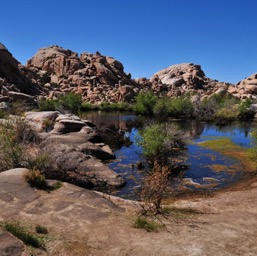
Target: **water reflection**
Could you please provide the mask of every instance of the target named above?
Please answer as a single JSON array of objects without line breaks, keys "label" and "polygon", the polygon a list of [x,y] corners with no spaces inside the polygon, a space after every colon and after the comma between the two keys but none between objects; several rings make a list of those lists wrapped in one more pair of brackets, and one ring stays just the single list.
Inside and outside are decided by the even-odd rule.
[{"label": "water reflection", "polygon": [[[227,186],[240,178],[242,173],[242,167],[237,160],[227,157],[214,151],[199,146],[197,143],[208,140],[218,139],[224,137],[228,137],[235,143],[244,147],[250,147],[251,143],[250,131],[254,128],[250,123],[236,123],[232,125],[220,127],[215,125],[202,122],[192,121],[183,121],[167,120],[168,123],[184,133],[186,137],[192,141],[189,143],[185,162],[188,166],[188,169],[184,170],[184,178],[182,184],[179,189],[182,191],[191,191],[217,189]],[[85,117],[93,122],[99,127],[106,127],[118,131],[124,131],[131,141],[131,145],[122,147],[115,150],[116,160],[109,164],[112,169],[124,177],[128,181],[126,186],[117,191],[109,191],[109,193],[126,198],[134,199],[138,199],[138,193],[140,189],[142,178],[146,175],[146,171],[137,169],[136,164],[142,160],[142,150],[136,143],[136,139],[138,135],[138,129],[142,126],[152,122],[152,119],[139,118],[134,115],[121,113],[108,113],[94,112],[89,114]]]}]

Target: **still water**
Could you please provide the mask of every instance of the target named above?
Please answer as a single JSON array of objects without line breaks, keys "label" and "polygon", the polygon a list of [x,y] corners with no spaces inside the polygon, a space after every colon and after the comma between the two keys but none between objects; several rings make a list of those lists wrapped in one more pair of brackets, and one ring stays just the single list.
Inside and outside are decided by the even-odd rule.
[{"label": "still water", "polygon": [[[209,191],[225,187],[238,180],[242,174],[242,167],[237,160],[223,155],[217,152],[200,146],[198,143],[208,140],[213,140],[226,137],[230,139],[235,143],[243,147],[251,147],[251,137],[250,133],[254,126],[248,123],[236,123],[232,125],[224,127],[219,127],[213,124],[208,124],[203,122],[191,121],[180,121],[168,120],[168,123],[185,134],[188,139],[188,147],[183,164],[187,166],[183,173],[183,178],[177,192],[203,191],[205,190]],[[137,163],[143,161],[142,152],[142,148],[136,144],[138,136],[138,127],[143,124],[149,122],[149,120],[142,120],[134,115],[121,113],[108,113],[94,112],[86,114],[85,118],[89,119],[99,127],[109,128],[121,132],[128,137],[131,143],[129,146],[123,146],[114,151],[116,158],[113,162],[109,163],[109,167],[124,177],[127,182],[126,186],[118,190],[108,192],[114,195],[131,199],[138,199],[143,178],[147,172],[146,170],[138,170]]]}]

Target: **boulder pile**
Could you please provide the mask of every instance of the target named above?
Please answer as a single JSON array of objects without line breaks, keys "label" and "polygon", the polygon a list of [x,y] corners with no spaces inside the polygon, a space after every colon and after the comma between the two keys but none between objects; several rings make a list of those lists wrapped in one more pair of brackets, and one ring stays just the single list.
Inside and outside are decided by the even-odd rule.
[{"label": "boulder pile", "polygon": [[228,83],[224,83],[213,80],[207,77],[203,71],[200,65],[196,65],[192,63],[185,63],[181,64],[173,65],[154,74],[150,79],[148,83],[150,82],[152,90],[164,96],[165,95],[169,97],[175,96],[179,96],[187,94],[193,95],[196,94],[200,95],[201,97],[205,97],[209,96],[214,93],[220,93],[226,91],[230,84]]},{"label": "boulder pile", "polygon": [[83,100],[90,103],[113,102],[121,102],[133,100],[137,91],[134,90],[134,83],[131,79],[131,75],[125,73],[123,65],[118,61],[111,57],[104,56],[97,52],[96,54],[86,53],[82,53],[79,57],[76,52],[64,49],[58,46],[53,46],[40,49],[27,63],[26,68],[31,71],[30,74],[30,79],[44,88],[45,96],[48,98],[52,99],[68,92],[71,92],[77,94],[82,94]]},{"label": "boulder pile", "polygon": [[45,152],[51,157],[52,161],[51,170],[45,174],[47,178],[58,179],[66,181],[86,188],[93,187],[106,186],[119,187],[125,184],[124,178],[122,178],[105,164],[102,161],[114,159],[115,157],[110,147],[104,143],[101,137],[97,133],[95,125],[88,120],[84,120],[72,114],[62,114],[57,111],[48,111],[44,112],[27,112],[25,116],[25,122],[27,122],[42,140],[39,146],[41,152]]},{"label": "boulder pile", "polygon": [[229,93],[234,96],[241,99],[248,99],[246,98],[253,99],[257,99],[257,73],[254,74],[246,78],[239,82],[234,86],[234,85],[229,86],[228,90],[228,94]]},{"label": "boulder pile", "polygon": [[39,49],[37,53],[28,61],[25,67],[20,64],[11,54],[4,45],[0,43],[0,102],[9,102],[21,100],[32,103],[41,98],[54,99],[69,92],[82,95],[84,102],[95,104],[99,104],[103,102],[115,103],[120,102],[133,102],[138,93],[149,90],[153,91],[156,95],[161,96],[175,97],[182,95],[198,95],[198,99],[203,99],[213,94],[220,94],[224,95],[229,94],[241,99],[251,98],[256,99],[257,95],[257,74],[254,74],[235,85],[211,79],[206,76],[200,65],[190,63],[186,63],[174,65],[157,72],[150,79],[144,78],[132,79],[131,74],[125,72],[122,63],[112,57],[105,56],[98,52],[94,54],[85,52],[81,54],[63,48],[56,45]]}]

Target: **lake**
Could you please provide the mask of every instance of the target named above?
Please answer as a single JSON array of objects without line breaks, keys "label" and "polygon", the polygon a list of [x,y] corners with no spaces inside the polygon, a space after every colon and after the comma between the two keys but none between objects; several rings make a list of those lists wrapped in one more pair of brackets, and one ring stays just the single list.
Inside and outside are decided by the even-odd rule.
[{"label": "lake", "polygon": [[[177,187],[174,181],[170,185],[170,189],[167,194],[174,194],[174,189],[176,193],[202,191],[211,191],[226,187],[239,180],[243,173],[243,168],[238,160],[223,155],[215,151],[202,147],[199,143],[205,141],[214,140],[225,137],[230,139],[236,144],[246,148],[251,146],[251,131],[255,126],[250,123],[235,123],[231,125],[222,127],[207,123],[195,121],[167,120],[168,124],[173,126],[186,135],[187,139],[188,148],[184,157],[183,165],[187,166],[182,173],[183,176],[179,183],[180,185]],[[101,128],[107,128],[121,132],[130,140],[131,144],[117,149],[114,152],[116,156],[115,160],[108,164],[108,166],[127,180],[126,186],[117,190],[110,190],[105,192],[128,199],[138,199],[143,178],[147,174],[147,170],[138,170],[137,163],[143,161],[142,148],[137,145],[136,141],[139,135],[138,130],[141,125],[148,122],[153,122],[153,120],[143,119],[132,114],[122,113],[110,113],[92,112],[85,115],[84,118],[87,118]]]}]

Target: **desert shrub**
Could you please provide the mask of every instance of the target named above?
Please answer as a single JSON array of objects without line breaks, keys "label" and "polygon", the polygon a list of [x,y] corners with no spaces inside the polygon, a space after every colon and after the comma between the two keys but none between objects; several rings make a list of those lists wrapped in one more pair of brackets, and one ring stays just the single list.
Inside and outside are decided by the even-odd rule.
[{"label": "desert shrub", "polygon": [[35,229],[36,231],[36,233],[41,234],[48,234],[48,232],[47,228],[41,225],[36,225]]},{"label": "desert shrub", "polygon": [[6,110],[0,109],[0,119],[3,119],[7,117],[8,116],[8,112]]},{"label": "desert shrub", "polygon": [[154,92],[149,91],[145,93],[143,92],[139,93],[136,98],[136,102],[133,108],[134,111],[139,114],[145,115],[149,115],[153,114],[153,110],[155,105],[157,101],[157,97],[152,93]]},{"label": "desert shrub", "polygon": [[193,106],[192,102],[187,98],[180,97],[178,98],[172,98],[169,103],[168,106],[168,112],[170,116],[178,118],[189,118],[193,116],[194,109]]},{"label": "desert shrub", "polygon": [[27,182],[33,187],[41,189],[45,189],[47,186],[47,182],[44,175],[42,175],[40,171],[37,169],[31,169],[24,173],[24,177]]},{"label": "desert shrub", "polygon": [[135,221],[133,227],[136,228],[140,228],[146,230],[148,232],[154,232],[158,231],[159,228],[163,226],[156,222],[152,220],[151,221],[146,218],[147,217],[142,216],[138,216]]},{"label": "desert shrub", "polygon": [[21,167],[23,159],[24,159],[23,150],[22,146],[18,143],[17,139],[17,135],[14,128],[13,124],[11,120],[7,120],[6,122],[1,124],[0,127],[0,170],[2,171],[7,170],[12,168]]},{"label": "desert shrub", "polygon": [[14,102],[13,101],[12,106],[10,110],[10,114],[20,116],[24,114],[26,112],[33,110],[35,106],[35,104],[29,103],[23,100],[19,100]]},{"label": "desert shrub", "polygon": [[18,117],[10,121],[12,128],[15,133],[15,137],[14,138],[17,144],[18,143],[28,144],[31,143],[39,143],[40,141],[40,140],[37,134],[26,121],[21,118]]},{"label": "desert shrub", "polygon": [[126,102],[112,103],[104,102],[99,105],[99,109],[102,111],[128,111],[132,110],[132,108],[130,104]]},{"label": "desert shrub", "polygon": [[215,99],[210,98],[212,99],[205,99],[202,101],[198,101],[193,104],[194,108],[194,117],[197,119],[207,121],[212,121],[214,117],[214,115],[218,108],[218,106],[215,100]]},{"label": "desert shrub", "polygon": [[162,97],[164,98],[159,98],[156,103],[153,109],[154,114],[160,116],[168,116],[170,114],[169,111],[169,105],[171,100],[170,98]]},{"label": "desert shrub", "polygon": [[153,167],[148,175],[145,177],[142,190],[141,193],[141,198],[146,204],[145,208],[142,208],[147,211],[145,212],[157,213],[161,212],[161,203],[167,188],[169,179],[169,175],[171,174],[171,171],[168,166],[163,166],[156,162],[155,162]]},{"label": "desert shrub", "polygon": [[251,100],[247,99],[245,101],[241,102],[241,103],[238,108],[239,114],[239,119],[244,120],[246,120],[253,119],[255,114],[255,110],[254,112],[250,107],[251,107]]},{"label": "desert shrub", "polygon": [[54,161],[52,158],[50,153],[43,150],[38,150],[37,153],[32,156],[33,155],[25,155],[24,166],[25,167],[29,169],[37,169],[41,171],[41,173],[45,175],[46,176],[53,172],[53,169]]},{"label": "desert shrub", "polygon": [[38,102],[39,110],[41,111],[45,111],[64,110],[70,111],[73,113],[77,113],[81,110],[82,102],[82,97],[80,94],[68,93],[67,94],[60,96],[56,99],[55,100],[47,99],[42,100]]},{"label": "desert shrub", "polygon": [[229,123],[234,121],[238,118],[239,112],[236,106],[235,106],[231,108],[226,108],[224,107],[220,109],[215,113],[214,117],[215,123],[219,124],[220,125],[227,125]]},{"label": "desert shrub", "polygon": [[43,99],[38,102],[38,107],[40,111],[54,111],[56,110],[58,106],[58,102],[57,100],[47,99]]},{"label": "desert shrub", "polygon": [[153,124],[140,131],[141,136],[138,140],[138,144],[142,146],[143,150],[143,154],[150,163],[152,164],[156,161],[163,164],[164,163],[166,164],[171,158],[177,156],[182,153],[186,149],[186,145],[182,137],[182,134],[176,131],[175,127],[165,124]]},{"label": "desert shrub", "polygon": [[83,102],[81,106],[81,112],[93,110],[99,110],[99,106],[94,105],[87,102]]},{"label": "desert shrub", "polygon": [[81,94],[68,93],[66,94],[57,98],[59,99],[57,100],[58,104],[57,104],[59,109],[62,109],[70,111],[73,113],[77,113],[80,111],[82,103],[82,98]]},{"label": "desert shrub", "polygon": [[29,245],[36,248],[45,249],[45,244],[42,239],[42,238],[37,236],[34,234],[30,232],[23,226],[20,223],[16,222],[7,222],[3,224],[3,228],[7,231],[9,232],[22,241],[27,245]]}]

